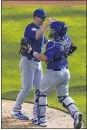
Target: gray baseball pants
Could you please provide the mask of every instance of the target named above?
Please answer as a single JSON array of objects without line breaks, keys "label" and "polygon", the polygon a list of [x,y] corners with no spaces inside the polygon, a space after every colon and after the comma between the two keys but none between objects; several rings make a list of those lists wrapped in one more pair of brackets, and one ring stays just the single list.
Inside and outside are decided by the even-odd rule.
[{"label": "gray baseball pants", "polygon": [[53,89],[54,88],[55,88],[57,93],[59,102],[65,107],[67,108],[71,116],[73,116],[75,112],[78,112],[78,110],[74,103],[73,99],[70,96],[69,98],[68,87],[68,81],[70,78],[70,73],[68,69],[65,68],[60,71],[47,70],[47,71],[43,78],[41,82],[39,91],[40,93],[38,97],[39,97],[38,103],[39,105],[39,111],[38,115],[39,113],[40,122],[45,122],[47,120],[46,117],[46,111],[47,97],[46,97]]},{"label": "gray baseball pants", "polygon": [[[23,101],[24,101],[25,97],[27,97],[28,94],[32,87],[33,84],[35,87],[35,92],[40,86],[40,82],[43,76],[42,65],[41,67],[41,62],[37,62],[29,60],[25,57],[22,57],[22,59],[20,61],[19,67],[21,71],[22,87],[22,88],[19,93],[17,97],[15,105],[13,107],[13,112],[17,112],[21,110]],[[36,100],[36,95],[34,91],[34,101],[33,114],[34,118],[37,118],[37,104],[35,100]]]}]

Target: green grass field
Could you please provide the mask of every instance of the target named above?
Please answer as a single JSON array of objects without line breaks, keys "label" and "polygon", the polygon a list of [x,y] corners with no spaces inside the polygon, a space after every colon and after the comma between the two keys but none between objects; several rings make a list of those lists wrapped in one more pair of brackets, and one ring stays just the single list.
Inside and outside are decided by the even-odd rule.
[{"label": "green grass field", "polygon": [[[25,28],[28,23],[32,22],[32,16],[33,12],[36,8],[41,7],[45,9],[48,14],[48,17],[52,17],[57,19],[58,20],[66,21],[65,22],[68,26],[68,34],[70,34],[72,40],[76,45],[78,48],[76,52],[71,56],[69,58],[69,66],[71,74],[71,79],[69,83],[69,88],[70,94],[73,98],[79,109],[83,114],[83,120],[85,128],[86,126],[86,6],[53,6],[55,7],[47,5],[42,6],[33,5],[31,6],[6,6],[2,7],[2,99],[6,99],[15,100],[19,91],[21,88],[21,84],[20,71],[18,65],[21,57],[18,51],[20,46],[19,43],[20,43],[20,39],[23,37],[24,31]],[[52,107],[53,107],[66,111],[62,106],[62,105],[58,103],[57,98],[57,96],[55,90],[51,93],[48,98],[48,105]],[[29,95],[25,100],[25,101],[29,102],[33,102],[33,89],[32,89]],[[44,63],[42,63],[44,72],[46,72],[46,67]],[[46,34],[47,36],[47,31]]]}]

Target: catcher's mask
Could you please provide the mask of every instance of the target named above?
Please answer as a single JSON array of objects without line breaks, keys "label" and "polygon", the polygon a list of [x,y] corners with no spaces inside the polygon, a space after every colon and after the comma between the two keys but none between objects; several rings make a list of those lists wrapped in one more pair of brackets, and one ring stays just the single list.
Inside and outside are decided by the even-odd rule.
[{"label": "catcher's mask", "polygon": [[60,21],[55,21],[51,23],[49,27],[49,38],[52,38],[57,39],[58,37],[62,37],[66,34],[67,30],[67,27],[65,23]]}]

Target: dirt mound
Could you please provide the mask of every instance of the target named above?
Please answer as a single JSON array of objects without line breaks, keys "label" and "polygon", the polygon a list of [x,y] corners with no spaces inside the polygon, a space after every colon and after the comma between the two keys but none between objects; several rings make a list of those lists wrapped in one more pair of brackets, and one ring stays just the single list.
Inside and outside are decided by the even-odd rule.
[{"label": "dirt mound", "polygon": [[[2,100],[2,128],[42,128],[41,126],[37,126],[32,124],[32,119],[33,115],[32,112],[33,108],[33,104],[27,103],[23,103],[23,109],[22,107],[23,111],[27,112],[25,114],[29,115],[30,120],[26,121],[20,120],[13,117],[12,117],[10,113],[11,113],[11,111],[12,107],[15,102],[13,101],[6,100]],[[73,128],[73,121],[70,115],[67,114],[61,111],[51,108],[48,107],[47,111],[47,115],[48,123],[47,127],[44,128]]]}]

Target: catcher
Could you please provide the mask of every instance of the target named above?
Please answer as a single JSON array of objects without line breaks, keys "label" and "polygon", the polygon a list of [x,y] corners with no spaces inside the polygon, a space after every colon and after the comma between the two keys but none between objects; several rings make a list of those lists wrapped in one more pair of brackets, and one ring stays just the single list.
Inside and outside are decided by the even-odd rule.
[{"label": "catcher", "polygon": [[47,111],[47,95],[51,92],[53,88],[56,88],[56,90],[58,97],[59,102],[66,108],[73,119],[74,121],[74,128],[81,128],[82,124],[82,113],[78,111],[78,110],[75,104],[74,105],[74,100],[69,96],[68,87],[68,82],[70,78],[70,73],[68,67],[68,56],[72,54],[76,49],[76,47],[72,42],[70,38],[66,33],[67,31],[67,27],[65,23],[63,22],[57,21],[55,21],[51,23],[50,26],[51,31],[50,32],[49,37],[52,38],[52,41],[49,41],[46,47],[46,50],[44,54],[39,53],[34,51],[31,47],[29,47],[28,52],[29,53],[39,60],[46,61],[47,63],[47,71],[42,80],[41,81],[40,88],[41,89],[37,90],[37,99],[36,101],[38,105],[38,124],[42,122],[42,126],[46,126],[47,124],[46,109]]}]

